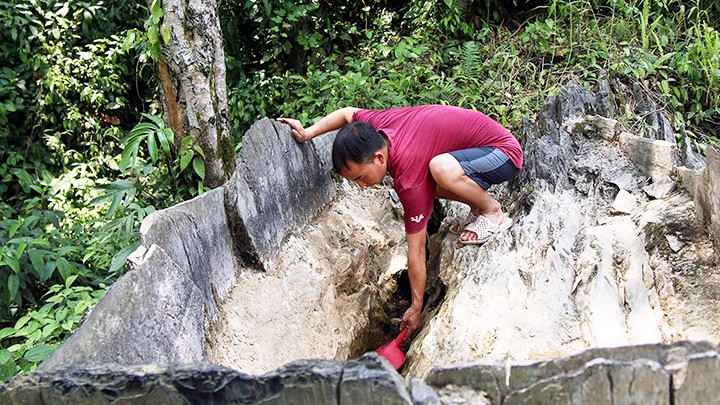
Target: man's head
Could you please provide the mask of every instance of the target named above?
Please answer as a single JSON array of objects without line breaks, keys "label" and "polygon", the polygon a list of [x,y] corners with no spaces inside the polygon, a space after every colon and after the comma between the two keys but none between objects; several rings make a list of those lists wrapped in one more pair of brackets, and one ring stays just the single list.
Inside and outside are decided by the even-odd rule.
[{"label": "man's head", "polygon": [[364,122],[354,122],[343,127],[337,134],[333,144],[332,153],[332,158],[334,170],[344,177],[352,181],[356,181],[362,187],[374,185],[382,181],[387,170],[387,140],[369,124]]}]

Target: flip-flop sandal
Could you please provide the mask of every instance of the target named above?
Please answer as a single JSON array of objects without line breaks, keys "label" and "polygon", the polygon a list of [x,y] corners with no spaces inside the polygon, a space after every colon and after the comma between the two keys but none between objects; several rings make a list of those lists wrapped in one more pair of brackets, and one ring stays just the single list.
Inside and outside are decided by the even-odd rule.
[{"label": "flip-flop sandal", "polygon": [[504,230],[508,229],[512,224],[512,219],[508,216],[505,217],[500,225],[493,224],[490,220],[483,216],[478,216],[478,218],[467,226],[465,230],[475,233],[478,237],[477,239],[464,241],[460,240],[461,243],[471,245],[476,245],[483,244],[491,238]]},{"label": "flip-flop sandal", "polygon": [[462,234],[467,226],[476,220],[478,216],[469,211],[466,217],[462,220],[456,218],[453,222],[448,229],[452,234],[458,235]]}]

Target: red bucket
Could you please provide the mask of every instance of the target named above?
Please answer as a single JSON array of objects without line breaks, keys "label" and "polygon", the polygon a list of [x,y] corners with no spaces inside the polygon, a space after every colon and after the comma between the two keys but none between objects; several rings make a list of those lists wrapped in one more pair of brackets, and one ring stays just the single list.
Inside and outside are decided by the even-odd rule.
[{"label": "red bucket", "polygon": [[407,327],[400,332],[400,333],[396,338],[375,350],[375,352],[388,360],[397,371],[401,368],[405,361],[406,357],[400,346],[405,339],[408,329]]}]

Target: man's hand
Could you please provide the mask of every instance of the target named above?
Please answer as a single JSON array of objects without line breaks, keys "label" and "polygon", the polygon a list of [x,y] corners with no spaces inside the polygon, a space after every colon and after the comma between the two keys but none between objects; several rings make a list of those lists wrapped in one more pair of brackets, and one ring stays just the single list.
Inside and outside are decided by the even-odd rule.
[{"label": "man's hand", "polygon": [[405,327],[409,328],[408,332],[408,336],[412,335],[415,330],[419,329],[422,323],[421,317],[422,307],[411,306],[405,313],[403,316],[400,328],[402,331]]},{"label": "man's hand", "polygon": [[305,130],[303,126],[299,120],[286,118],[277,118],[276,121],[290,125],[292,129],[291,131],[293,136],[298,143],[303,143],[310,139],[307,135]]}]

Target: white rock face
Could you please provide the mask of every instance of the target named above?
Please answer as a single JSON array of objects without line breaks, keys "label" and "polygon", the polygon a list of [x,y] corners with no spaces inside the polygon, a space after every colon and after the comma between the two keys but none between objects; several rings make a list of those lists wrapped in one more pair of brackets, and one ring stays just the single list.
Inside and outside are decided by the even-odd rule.
[{"label": "white rock face", "polygon": [[386,188],[364,190],[343,181],[341,195],[311,224],[294,232],[283,242],[280,254],[265,263],[266,272],[242,268],[233,288],[221,306],[222,320],[211,329],[207,357],[209,361],[256,375],[271,371],[291,361],[302,359],[347,359],[356,354],[362,339],[382,339],[382,337],[367,337],[370,322],[378,322],[372,317],[384,313],[383,302],[388,299],[378,282],[388,269],[396,273],[406,267],[406,246],[401,243],[404,237],[402,225],[394,215]]},{"label": "white rock face", "polygon": [[[445,299],[436,311],[427,315],[425,326],[415,338],[409,350],[406,377],[425,377],[433,368],[476,361],[525,362],[565,357],[593,347],[611,347],[669,342],[681,339],[719,341],[720,321],[712,315],[720,309],[716,293],[720,280],[713,258],[711,239],[695,217],[692,198],[685,190],[665,199],[649,200],[642,190],[647,180],[629,158],[618,152],[618,144],[608,140],[597,142],[576,137],[572,139],[575,158],[569,171],[571,179],[594,177],[588,184],[577,182],[570,188],[553,187],[542,181],[533,181],[525,205],[530,209],[510,211],[515,221],[511,230],[480,247],[464,247],[450,234],[442,235],[439,279],[447,288]],[[461,204],[451,203],[450,217],[461,216]]]}]

